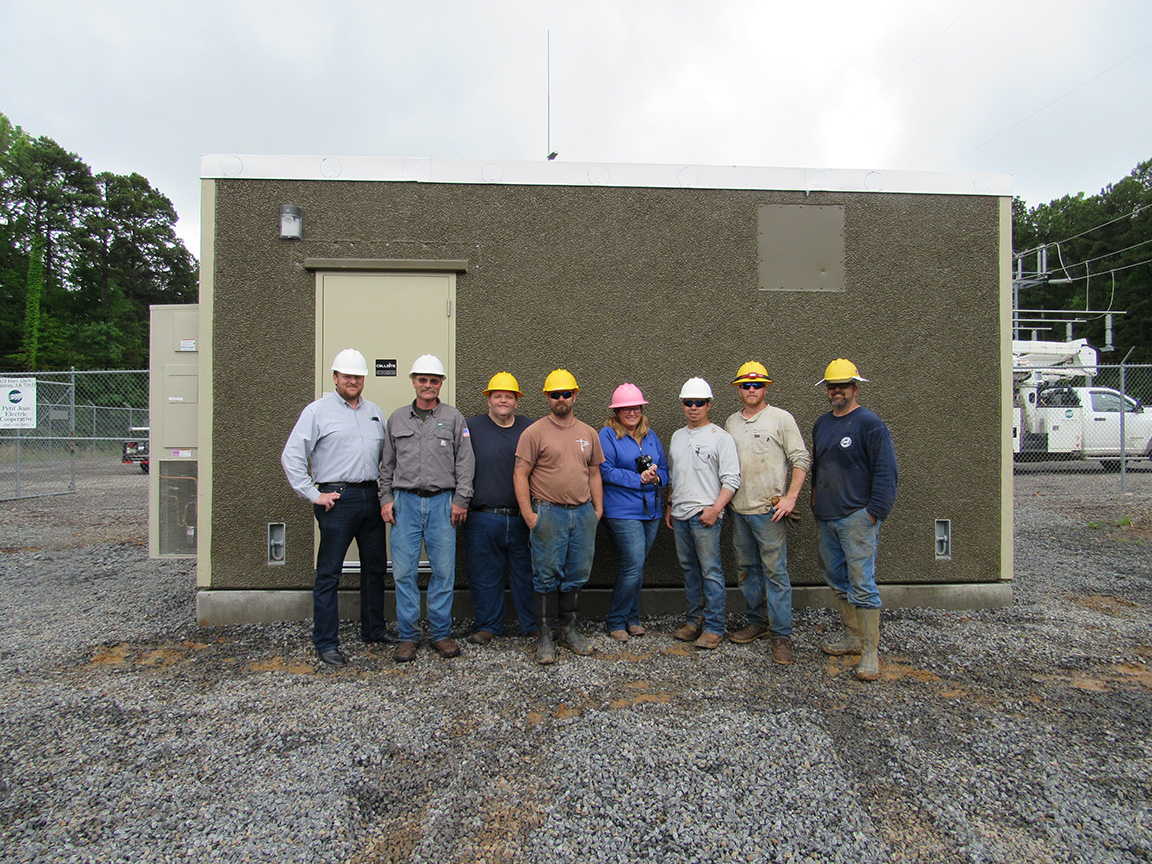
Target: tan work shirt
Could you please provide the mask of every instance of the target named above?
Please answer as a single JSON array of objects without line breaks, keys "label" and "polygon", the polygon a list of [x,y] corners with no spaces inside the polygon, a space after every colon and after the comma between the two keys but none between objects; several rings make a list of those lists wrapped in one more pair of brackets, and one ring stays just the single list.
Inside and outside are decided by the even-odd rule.
[{"label": "tan work shirt", "polygon": [[591,493],[588,477],[589,468],[598,466],[605,460],[598,434],[592,427],[578,420],[570,426],[560,426],[548,415],[529,426],[521,436],[516,449],[516,457],[525,461],[532,468],[528,478],[531,497],[557,504],[578,505],[590,501]]},{"label": "tan work shirt", "polygon": [[740,486],[731,503],[734,512],[745,514],[767,513],[772,508],[771,497],[784,495],[788,488],[790,472],[797,469],[809,471],[811,458],[795,419],[789,412],[767,404],[751,421],[738,411],[726,418],[725,429],[734,437],[740,464]]}]

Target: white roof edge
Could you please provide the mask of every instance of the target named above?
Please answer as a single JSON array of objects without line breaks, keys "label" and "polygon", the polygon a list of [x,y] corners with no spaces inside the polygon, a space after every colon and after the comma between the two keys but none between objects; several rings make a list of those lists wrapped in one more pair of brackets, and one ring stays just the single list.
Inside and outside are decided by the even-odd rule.
[{"label": "white roof edge", "polygon": [[869,192],[1011,196],[1011,175],[994,173],[955,173],[856,169],[829,169],[655,164],[472,160],[395,157],[362,157],[213,154],[201,156],[201,179],[237,179],[394,181],[494,185],[588,186],[781,190],[796,191]]}]

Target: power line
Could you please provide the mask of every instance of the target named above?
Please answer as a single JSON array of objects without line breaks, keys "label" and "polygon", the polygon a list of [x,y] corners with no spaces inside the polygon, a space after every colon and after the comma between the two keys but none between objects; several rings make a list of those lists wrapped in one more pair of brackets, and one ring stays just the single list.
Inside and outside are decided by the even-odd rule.
[{"label": "power line", "polygon": [[[863,103],[856,107],[854,114],[859,113],[878,97],[898,78],[963,18],[973,8],[981,2],[981,0],[975,0],[962,12],[884,84]],[[818,152],[835,136],[836,132],[832,132],[798,163],[803,167],[813,155]]]},{"label": "power line", "polygon": [[[1152,207],[1152,203],[1139,205],[1129,213],[1124,214],[1108,221],[1092,227],[1072,236],[1048,243],[1042,244],[1046,246],[1053,245],[1059,246],[1060,243],[1064,243],[1082,237],[1091,232],[1123,220],[1132,218],[1144,210]],[[1018,259],[1035,251],[1035,248],[1014,254],[1014,259]]]},{"label": "power line", "polygon": [[957,162],[1018,127],[1067,97],[1115,69],[1121,65],[1152,47],[1151,42],[1086,81],[1075,87],[975,147],[942,166],[939,170],[944,170]]},{"label": "power line", "polygon": [[1127,247],[1109,252],[1094,258],[1087,259],[1078,263],[1085,265],[1098,261],[1111,256],[1119,254],[1152,242],[1152,238],[1139,242]]},{"label": "power line", "polygon": [[[1152,257],[1141,261],[1130,264],[1111,268],[1099,271],[1096,275],[1102,275],[1106,273],[1114,274],[1125,270],[1130,269],[1147,264],[1152,264]],[[1071,277],[1075,279],[1080,277]]]}]

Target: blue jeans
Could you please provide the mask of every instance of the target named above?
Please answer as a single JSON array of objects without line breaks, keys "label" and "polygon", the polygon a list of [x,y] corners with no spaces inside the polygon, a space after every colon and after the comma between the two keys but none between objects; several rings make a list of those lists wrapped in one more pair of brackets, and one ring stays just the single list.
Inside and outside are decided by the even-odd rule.
[{"label": "blue jeans", "polygon": [[377,638],[387,631],[383,612],[384,596],[384,577],[387,565],[386,528],[381,516],[376,487],[345,488],[330,510],[314,504],[315,515],[320,531],[320,542],[317,554],[314,594],[314,617],[313,640],[317,650],[323,652],[337,648],[339,644],[338,588],[345,557],[353,539],[357,541],[361,565],[360,582],[361,636],[365,640]]},{"label": "blue jeans", "polygon": [[737,560],[739,582],[748,607],[747,616],[750,623],[769,627],[771,637],[789,637],[792,630],[792,590],[787,571],[786,532],[784,521],[772,522],[771,512],[763,514],[741,514],[733,512],[734,524],[733,542]]},{"label": "blue jeans", "polygon": [[534,591],[547,594],[559,591],[563,593],[580,590],[589,578],[593,561],[597,520],[594,507],[590,501],[573,509],[546,503],[540,503],[533,505],[539,519],[530,534]]},{"label": "blue jeans", "polygon": [[654,542],[660,522],[659,518],[645,520],[631,519],[604,518],[603,521],[613,541],[619,561],[619,568],[613,590],[610,609],[605,620],[608,631],[623,629],[629,624],[639,624],[639,598],[641,590],[644,564]]},{"label": "blue jeans", "polygon": [[873,525],[866,509],[861,509],[837,520],[817,520],[819,542],[818,549],[821,570],[827,584],[839,595],[857,608],[878,609],[882,606],[875,579],[875,566],[881,522]]},{"label": "blue jeans", "polygon": [[725,625],[726,590],[721,561],[720,543],[722,519],[710,527],[702,525],[698,514],[687,520],[673,519],[675,545],[680,563],[684,571],[686,600],[687,604],[686,621],[694,626],[703,615],[705,630],[720,636],[724,635]]},{"label": "blue jeans", "polygon": [[397,522],[392,532],[391,550],[396,591],[398,633],[402,640],[419,642],[420,595],[418,570],[422,539],[433,572],[427,588],[427,605],[431,639],[435,641],[449,636],[451,631],[451,611],[455,578],[456,530],[451,523],[452,490],[425,498],[403,490],[395,490],[393,513]]},{"label": "blue jeans", "polygon": [[469,514],[463,529],[466,554],[468,585],[474,609],[474,631],[484,630],[498,636],[502,634],[505,620],[504,583],[506,572],[510,583],[513,602],[522,632],[528,634],[536,630],[532,596],[532,571],[528,529],[521,516],[485,512],[473,509]]}]

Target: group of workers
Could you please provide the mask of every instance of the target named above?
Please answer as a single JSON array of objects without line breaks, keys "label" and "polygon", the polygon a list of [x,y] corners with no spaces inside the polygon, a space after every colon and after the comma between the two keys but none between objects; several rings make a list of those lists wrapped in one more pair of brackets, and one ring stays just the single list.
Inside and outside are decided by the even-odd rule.
[{"label": "group of workers", "polygon": [[[720,428],[709,419],[714,393],[704,378],[689,378],[679,392],[686,424],[672,435],[667,453],[645,415],[641,388],[624,382],[613,393],[608,421],[598,432],[573,414],[580,387],[569,370],[555,369],[543,382],[550,413],[533,422],[515,412],[522,392],[514,375],[499,371],[484,390],[488,412],[468,418],[438,398],[447,373],[437,356],[421,355],[409,371],[416,398],[387,416],[362,395],[368,366],[361,352],[345,348],[332,363],[334,390],[304,408],[283,449],[282,464],[292,488],[313,504],[320,534],[315,577],[313,641],[322,662],[337,667],[348,663],[339,646],[337,592],[345,555],[354,539],[359,547],[361,639],[393,645],[396,662],[414,661],[421,641],[418,571],[422,544],[432,571],[425,593],[430,644],[443,657],[457,657],[462,649],[451,636],[457,529],[462,530],[474,622],[468,642],[482,647],[503,634],[506,577],[522,633],[536,638],[536,661],[554,664],[558,645],[582,656],[594,650],[577,628],[581,591],[591,574],[597,526],[602,520],[617,552],[619,567],[605,624],[610,638],[622,642],[645,634],[638,612],[643,570],[662,520],[672,531],[685,582],[686,621],[671,635],[707,651],[725,640],[726,593],[720,548],[721,521],[729,514],[740,587],[747,604],[747,626],[727,636],[735,644],[769,638],[774,663],[791,664],[792,599],[787,567],[787,525],[798,518],[797,503],[805,480],[810,478],[810,506],[818,528],[819,566],[843,616],[844,638],[820,646],[830,655],[860,654],[856,677],[877,680],[880,606],[874,571],[880,527],[892,509],[897,489],[897,463],[889,430],[876,414],[858,402],[859,383],[866,381],[852,362],[836,358],[821,379],[831,409],[813,424],[811,454],[792,415],[766,400],[770,377],[761,362],[744,362],[733,381],[743,404]],[[384,614],[385,523],[392,525],[391,555],[396,599],[397,637],[389,633]]]}]

